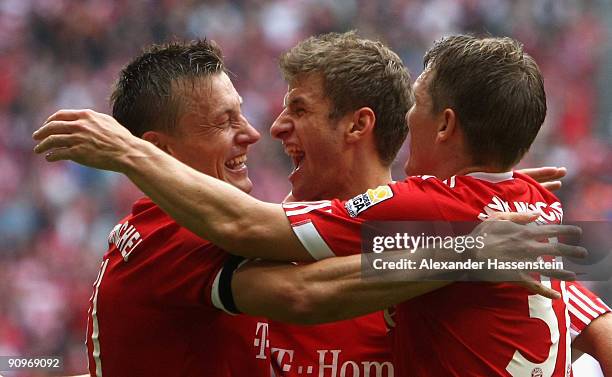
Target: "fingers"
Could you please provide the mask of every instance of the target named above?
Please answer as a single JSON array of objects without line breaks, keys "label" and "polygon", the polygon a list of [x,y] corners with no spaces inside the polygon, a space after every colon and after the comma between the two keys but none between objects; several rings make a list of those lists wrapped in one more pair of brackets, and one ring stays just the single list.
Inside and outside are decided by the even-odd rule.
[{"label": "fingers", "polygon": [[521,173],[527,175],[539,182],[545,181],[549,179],[550,177],[554,177],[557,173],[558,168],[554,167],[541,167],[537,168],[532,168],[522,169],[518,171]]},{"label": "fingers", "polygon": [[61,109],[50,116],[44,123],[48,123],[52,121],[72,121],[80,119],[87,117],[91,114],[96,113],[92,110],[88,109]]},{"label": "fingers", "polygon": [[89,109],[81,109],[77,110],[67,109],[63,109],[58,111],[45,120],[43,126],[36,131],[32,135],[35,140],[41,140],[53,133],[67,133],[72,132],[68,126],[74,122],[79,120],[91,118],[98,114],[94,111]]},{"label": "fingers", "polygon": [[529,227],[530,234],[535,238],[545,237],[550,238],[562,236],[579,237],[582,235],[582,230],[580,227],[572,225],[542,225],[535,227]]},{"label": "fingers", "polygon": [[540,270],[534,270],[541,275],[560,280],[567,281],[575,281],[577,277],[575,273],[572,271],[561,269],[544,269]]},{"label": "fingers", "polygon": [[567,169],[564,167],[542,167],[538,168],[532,168],[519,170],[519,172],[525,174],[529,176],[538,182],[542,183],[554,180],[558,180],[564,177],[567,173]]},{"label": "fingers", "polygon": [[33,139],[39,141],[45,139],[45,138],[55,134],[68,134],[76,132],[79,128],[79,124],[75,121],[50,121],[42,126],[32,134]]},{"label": "fingers", "polygon": [[588,251],[583,247],[571,245],[560,243],[542,243],[538,242],[538,243],[533,250],[532,256],[541,256],[545,255],[578,258],[584,258],[588,255]]},{"label": "fingers", "polygon": [[562,186],[562,182],[557,180],[558,181],[542,182],[541,184],[544,188],[550,191],[554,191],[559,190]]},{"label": "fingers", "polygon": [[557,174],[553,177],[550,179],[558,180],[565,177],[567,174],[567,168],[565,167],[561,167],[557,168]]},{"label": "fingers", "polygon": [[506,220],[522,224],[527,224],[533,222],[541,215],[537,212],[529,211],[531,212],[520,212],[522,213],[514,212],[498,212],[491,215],[487,220],[488,221],[502,220]]},{"label": "fingers", "polygon": [[561,298],[561,294],[558,292],[550,288],[545,286],[540,282],[535,280],[529,273],[519,272],[520,277],[522,280],[516,283],[519,285],[524,287],[530,291],[535,294],[541,295],[547,298],[555,300]]},{"label": "fingers", "polygon": [[74,160],[76,151],[73,146],[73,148],[58,148],[51,151],[46,154],[45,157],[46,161],[51,162],[53,162],[63,160]]},{"label": "fingers", "polygon": [[44,153],[55,149],[62,148],[68,148],[78,144],[79,139],[79,135],[65,134],[52,134],[44,139],[38,144],[34,147],[34,152],[38,154]]}]

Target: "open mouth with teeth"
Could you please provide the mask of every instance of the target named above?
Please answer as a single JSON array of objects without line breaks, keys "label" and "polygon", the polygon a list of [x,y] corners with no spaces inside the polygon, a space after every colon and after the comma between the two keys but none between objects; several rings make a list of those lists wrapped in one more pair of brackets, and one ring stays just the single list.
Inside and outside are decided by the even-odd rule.
[{"label": "open mouth with teeth", "polygon": [[290,156],[292,160],[294,165],[294,169],[291,175],[295,174],[300,168],[301,165],[305,157],[305,155],[304,151],[299,149],[297,146],[292,145],[290,146],[286,146],[285,151],[288,156]]},{"label": "open mouth with teeth", "polygon": [[225,167],[229,169],[230,170],[237,171],[242,170],[247,167],[246,166],[247,158],[246,154],[242,154],[244,155],[237,156],[225,162]]}]

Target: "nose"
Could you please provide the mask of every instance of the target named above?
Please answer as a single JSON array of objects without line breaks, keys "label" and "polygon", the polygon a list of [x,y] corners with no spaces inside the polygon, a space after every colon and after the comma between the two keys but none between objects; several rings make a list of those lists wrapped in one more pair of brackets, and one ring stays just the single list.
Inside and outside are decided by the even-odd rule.
[{"label": "nose", "polygon": [[261,137],[260,133],[250,124],[246,118],[244,118],[244,123],[241,131],[237,134],[236,139],[237,144],[247,144],[247,145],[256,143]]},{"label": "nose", "polygon": [[293,123],[287,114],[287,109],[285,109],[279,115],[273,123],[270,128],[270,133],[272,137],[281,140],[283,140],[289,136],[293,130]]}]

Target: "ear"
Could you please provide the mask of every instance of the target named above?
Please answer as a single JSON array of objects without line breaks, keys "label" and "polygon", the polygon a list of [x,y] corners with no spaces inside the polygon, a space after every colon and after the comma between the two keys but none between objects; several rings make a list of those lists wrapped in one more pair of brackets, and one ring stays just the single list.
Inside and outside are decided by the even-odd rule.
[{"label": "ear", "polygon": [[141,138],[153,144],[165,152],[169,154],[174,156],[173,148],[168,137],[164,132],[154,131],[147,131],[143,134]]},{"label": "ear", "polygon": [[446,108],[440,115],[440,122],[438,123],[438,127],[436,137],[436,143],[444,142],[450,139],[456,131],[458,124],[458,120],[455,112],[450,108]]},{"label": "ear", "polygon": [[349,126],[346,133],[346,141],[349,143],[354,143],[360,140],[365,136],[372,133],[375,125],[376,118],[375,114],[371,108],[367,107],[364,107],[357,110],[352,113]]}]

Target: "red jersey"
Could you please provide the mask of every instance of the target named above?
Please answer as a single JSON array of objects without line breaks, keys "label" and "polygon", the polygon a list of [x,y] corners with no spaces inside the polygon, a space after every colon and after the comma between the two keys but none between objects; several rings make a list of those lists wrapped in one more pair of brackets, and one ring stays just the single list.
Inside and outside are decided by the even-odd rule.
[{"label": "red jersey", "polygon": [[594,319],[604,314],[611,311],[610,307],[604,303],[602,299],[578,282],[566,282],[566,291],[568,299],[566,303],[570,317],[570,334],[573,341]]},{"label": "red jersey", "polygon": [[233,316],[222,311],[224,303],[220,299],[219,288],[224,278],[220,272],[225,264],[232,262],[230,255],[180,226],[148,199],[140,199],[133,207],[132,214],[123,219],[109,235],[109,249],[103,259],[90,302],[87,337],[89,369],[91,376],[262,376],[270,377],[269,356],[253,344],[256,334],[267,321],[243,315]]},{"label": "red jersey", "polygon": [[269,321],[273,331],[270,337],[272,363],[278,376],[310,376],[314,377],[361,376],[394,377],[391,350],[392,340],[386,327],[382,312],[378,312],[352,319],[319,325],[307,326],[294,325],[273,321]]},{"label": "red jersey", "polygon": [[[571,316],[568,308],[572,301],[570,291],[577,297],[580,286],[541,278],[543,283],[560,292],[564,298],[554,301],[528,292],[522,287],[507,283],[456,283],[398,305],[395,316],[394,343],[393,350],[397,376],[571,376],[570,333]],[[430,176],[410,177],[404,181],[370,190],[346,202],[337,200],[312,203],[288,203],[283,206],[295,233],[305,247],[315,259],[353,254],[361,250],[361,224],[367,220],[406,221],[414,220],[429,221],[441,220],[456,221],[485,220],[491,212],[502,212],[536,210],[540,213],[539,223],[559,223],[564,215],[558,199],[530,178],[517,173],[475,173],[464,176],[455,176],[443,181]]]}]

